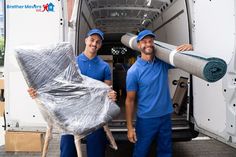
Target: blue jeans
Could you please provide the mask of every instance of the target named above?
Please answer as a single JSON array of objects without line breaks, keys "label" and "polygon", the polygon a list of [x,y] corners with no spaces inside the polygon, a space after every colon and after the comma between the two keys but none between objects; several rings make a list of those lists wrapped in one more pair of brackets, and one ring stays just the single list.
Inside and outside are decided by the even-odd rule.
[{"label": "blue jeans", "polygon": [[150,147],[151,143],[156,139],[157,143],[156,153],[158,157],[172,157],[172,131],[171,114],[169,114],[164,116],[155,118],[141,118],[137,117],[136,125],[136,129],[137,141],[134,148],[133,157],[147,157]]},{"label": "blue jeans", "polygon": [[[105,152],[107,141],[105,133],[103,129],[104,128],[101,128],[90,134],[87,136],[86,137],[87,145],[86,143],[87,153],[87,157],[105,157]],[[72,135],[63,135],[61,136],[60,151],[60,157],[77,157],[77,154],[75,145],[74,140],[74,136]]]}]

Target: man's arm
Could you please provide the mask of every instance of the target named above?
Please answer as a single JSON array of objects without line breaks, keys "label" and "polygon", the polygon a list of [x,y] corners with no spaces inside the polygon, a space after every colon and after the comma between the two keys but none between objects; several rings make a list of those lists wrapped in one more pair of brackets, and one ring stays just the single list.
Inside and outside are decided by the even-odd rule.
[{"label": "man's arm", "polygon": [[126,103],[126,115],[127,127],[128,131],[127,136],[130,142],[135,143],[137,140],[136,134],[132,124],[133,115],[134,111],[134,107],[136,94],[136,91],[127,91],[127,95],[125,105]]},{"label": "man's arm", "polygon": [[111,80],[105,80],[104,83],[105,83],[109,86],[113,85],[112,84]]},{"label": "man's arm", "polygon": [[[118,100],[117,99],[117,94],[114,90],[110,89],[112,90],[108,93],[108,97],[114,101]],[[111,80],[105,80],[104,83],[105,83],[110,86],[111,86]]]}]

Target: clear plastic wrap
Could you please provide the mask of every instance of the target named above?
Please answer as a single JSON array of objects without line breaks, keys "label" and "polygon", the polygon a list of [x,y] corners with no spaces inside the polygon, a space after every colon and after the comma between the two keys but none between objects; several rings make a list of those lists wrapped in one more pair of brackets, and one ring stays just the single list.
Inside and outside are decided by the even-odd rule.
[{"label": "clear plastic wrap", "polygon": [[78,69],[72,47],[69,43],[59,43],[46,48],[38,47],[23,47],[16,49],[16,57],[21,70],[26,81],[29,87],[32,87],[37,90],[37,99],[41,113],[42,113],[45,120],[49,125],[55,124],[65,132],[78,135],[86,135],[90,133],[110,121],[120,112],[120,108],[111,100],[107,96],[109,91],[111,90],[109,86],[104,83],[82,75]]}]

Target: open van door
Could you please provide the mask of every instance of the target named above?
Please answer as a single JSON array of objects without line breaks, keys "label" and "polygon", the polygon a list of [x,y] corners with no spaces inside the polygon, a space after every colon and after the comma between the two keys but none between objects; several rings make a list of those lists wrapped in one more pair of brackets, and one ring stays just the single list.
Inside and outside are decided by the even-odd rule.
[{"label": "open van door", "polygon": [[190,9],[192,26],[192,38],[195,51],[206,55],[219,57],[223,59],[227,62],[228,66],[227,72],[224,78],[214,83],[209,83],[198,78],[194,77],[192,82],[193,88],[193,111],[195,126],[196,130],[232,146],[236,148],[236,96],[235,98],[236,90],[235,91],[236,83],[236,70],[235,49],[236,39],[235,35],[236,27],[235,19],[236,3],[234,0],[230,0],[226,3],[223,1],[194,1],[188,0],[188,5]]},{"label": "open van door", "polygon": [[58,0],[42,0],[38,1],[32,0],[5,0],[6,22],[6,37],[4,77],[5,77],[5,98],[6,108],[5,112],[6,116],[6,124],[7,130],[34,131],[39,130],[47,126],[41,115],[37,107],[35,102],[31,99],[27,92],[28,88],[14,56],[14,49],[19,46],[26,45],[45,45],[52,44],[63,41],[66,41],[68,33],[66,32],[67,28],[67,16],[66,12],[63,12],[66,7],[66,1]]}]

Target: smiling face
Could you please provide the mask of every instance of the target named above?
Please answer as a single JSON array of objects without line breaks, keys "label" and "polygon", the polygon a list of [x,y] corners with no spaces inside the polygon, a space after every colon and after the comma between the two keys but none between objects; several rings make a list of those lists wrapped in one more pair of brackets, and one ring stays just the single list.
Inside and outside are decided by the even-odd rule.
[{"label": "smiling face", "polygon": [[147,36],[145,37],[141,40],[138,42],[138,47],[141,51],[141,53],[144,53],[146,55],[153,55],[154,53],[154,38],[151,36]]},{"label": "smiling face", "polygon": [[99,49],[101,48],[102,44],[102,40],[100,36],[96,34],[94,34],[92,35],[87,37],[85,40],[86,47],[85,48],[86,51],[92,54],[96,54]]}]

